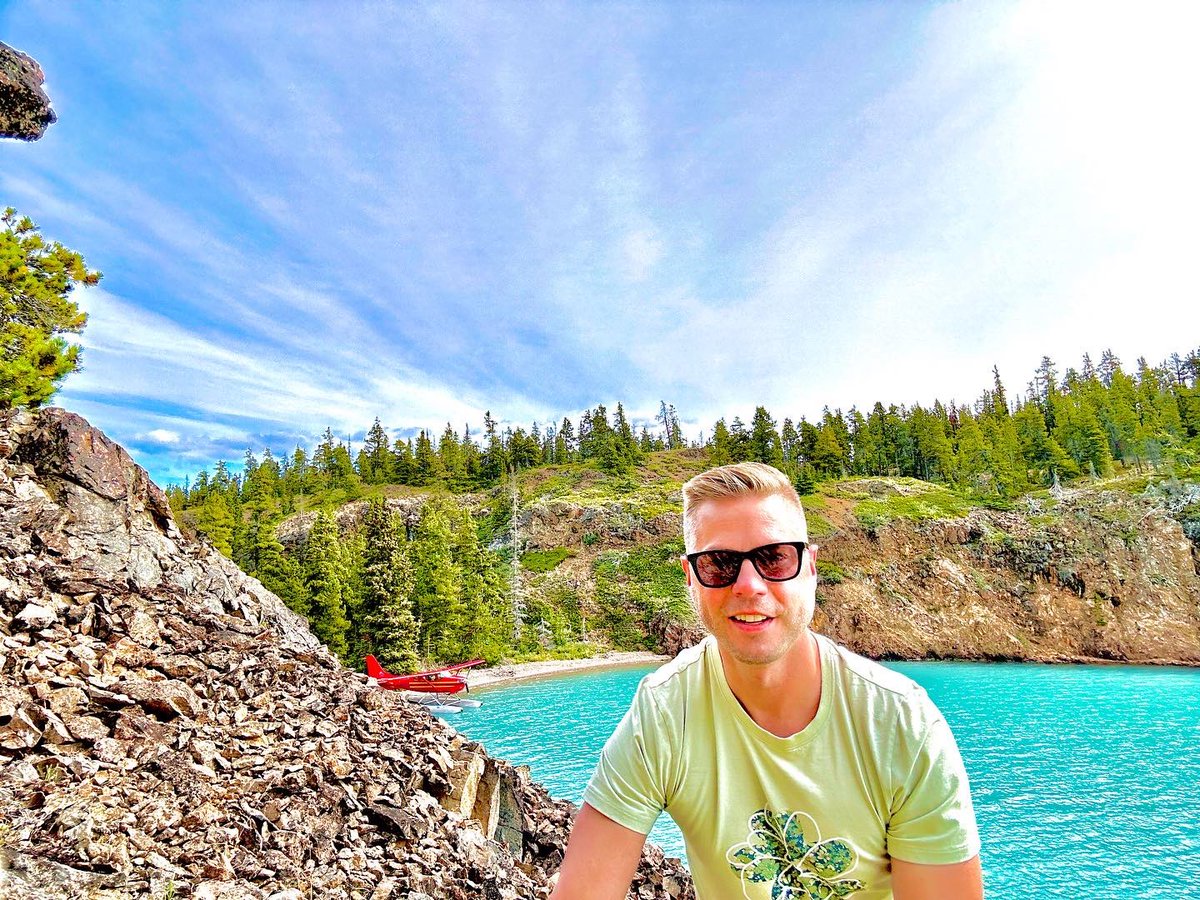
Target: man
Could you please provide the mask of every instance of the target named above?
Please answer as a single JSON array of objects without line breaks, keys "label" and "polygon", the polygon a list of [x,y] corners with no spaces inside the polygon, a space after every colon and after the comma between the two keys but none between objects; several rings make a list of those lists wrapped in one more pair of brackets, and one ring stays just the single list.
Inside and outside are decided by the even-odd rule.
[{"label": "man", "polygon": [[950,730],[923,690],[909,680],[814,634],[809,628],[815,604],[816,569],[801,502],[785,475],[764,464],[745,463],[709,470],[684,485],[684,567],[689,593],[710,636],[643,681],[630,709],[605,747],[572,831],[553,900],[622,900],[626,895],[646,836],[663,809],[681,826],[699,900],[843,898],[854,900],[977,900],[982,897],[979,843],[965,772]]}]

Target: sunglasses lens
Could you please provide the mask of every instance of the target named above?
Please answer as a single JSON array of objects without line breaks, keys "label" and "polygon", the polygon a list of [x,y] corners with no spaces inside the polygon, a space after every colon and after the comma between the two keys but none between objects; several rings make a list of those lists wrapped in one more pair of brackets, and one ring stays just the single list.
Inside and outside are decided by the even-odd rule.
[{"label": "sunglasses lens", "polygon": [[776,581],[789,580],[798,574],[800,559],[800,554],[796,546],[789,544],[774,544],[758,548],[751,553],[752,560],[757,570],[763,578]]},{"label": "sunglasses lens", "polygon": [[725,551],[712,551],[697,555],[694,560],[694,569],[701,584],[707,587],[724,587],[734,583],[737,579],[739,570],[743,557],[740,553]]}]

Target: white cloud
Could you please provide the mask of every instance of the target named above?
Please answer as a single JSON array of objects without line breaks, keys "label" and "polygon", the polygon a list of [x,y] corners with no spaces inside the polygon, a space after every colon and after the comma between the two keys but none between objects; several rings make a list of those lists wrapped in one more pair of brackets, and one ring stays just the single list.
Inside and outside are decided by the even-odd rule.
[{"label": "white cloud", "polygon": [[663,244],[652,230],[644,229],[627,234],[624,240],[623,247],[626,274],[629,280],[636,282],[646,281],[664,254]]},{"label": "white cloud", "polygon": [[173,445],[180,443],[180,435],[178,432],[159,428],[161,429],[154,429],[146,433],[147,438],[159,444]]},{"label": "white cloud", "polygon": [[[821,12],[838,27],[773,33],[779,10],[706,9],[701,15],[578,4],[544,6],[535,17],[493,5],[352,8],[345,16],[282,18],[279,7],[179,19],[176,42],[156,42],[137,11],[89,22],[88,8],[49,29],[93,34],[79,59],[63,57],[57,75],[81,111],[99,82],[124,111],[111,132],[81,136],[60,122],[39,155],[15,152],[0,178],[0,190],[72,228],[89,262],[106,270],[105,290],[81,292],[93,320],[84,336],[86,369],[68,381],[66,394],[127,411],[126,433],[184,454],[259,442],[257,435],[361,432],[377,414],[390,429],[480,423],[484,409],[517,425],[562,418],[564,408],[605,402],[653,412],[664,397],[701,428],[764,403],[780,418],[856,403],[966,399],[988,384],[992,362],[1018,387],[1044,352],[1067,359],[1080,348],[1154,357],[1200,330],[1193,254],[1200,148],[1189,111],[1200,70],[1189,44],[1198,15],[1187,6],[1034,3],[936,5],[920,16],[866,16],[854,4]],[[834,82],[824,66],[883,19],[892,35]],[[106,61],[144,43],[135,74],[105,76]],[[840,27],[853,41],[825,44]]]}]

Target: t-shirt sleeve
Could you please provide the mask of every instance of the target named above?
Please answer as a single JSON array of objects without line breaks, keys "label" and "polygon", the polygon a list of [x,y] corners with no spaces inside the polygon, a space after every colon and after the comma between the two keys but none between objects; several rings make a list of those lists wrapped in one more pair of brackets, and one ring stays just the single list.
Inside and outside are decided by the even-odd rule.
[{"label": "t-shirt sleeve", "polygon": [[594,773],[584,793],[584,801],[601,813],[625,827],[643,834],[649,833],[666,804],[666,792],[663,774],[665,744],[656,709],[643,687],[639,690],[626,714],[605,745]]},{"label": "t-shirt sleeve", "polygon": [[947,864],[967,861],[979,853],[980,843],[965,767],[950,728],[939,713],[930,723],[899,789],[888,826],[887,836],[889,856],[919,864]]}]

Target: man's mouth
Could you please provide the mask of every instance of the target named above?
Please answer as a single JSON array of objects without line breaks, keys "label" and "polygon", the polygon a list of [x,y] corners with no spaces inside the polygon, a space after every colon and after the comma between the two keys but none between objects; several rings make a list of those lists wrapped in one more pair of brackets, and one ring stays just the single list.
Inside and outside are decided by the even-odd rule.
[{"label": "man's mouth", "polygon": [[729,617],[734,621],[744,624],[759,624],[767,621],[771,618],[762,614],[750,613],[736,614]]}]

